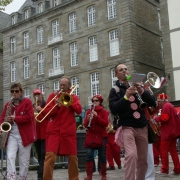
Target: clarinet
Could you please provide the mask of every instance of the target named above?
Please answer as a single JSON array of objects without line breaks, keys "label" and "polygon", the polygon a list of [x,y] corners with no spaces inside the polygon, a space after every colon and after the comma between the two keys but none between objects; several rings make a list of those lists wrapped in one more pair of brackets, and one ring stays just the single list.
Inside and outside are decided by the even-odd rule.
[{"label": "clarinet", "polygon": [[92,113],[95,109],[95,105],[92,105],[91,113],[90,116],[89,123],[87,127],[89,129],[90,129],[92,120],[93,118],[93,114]]}]

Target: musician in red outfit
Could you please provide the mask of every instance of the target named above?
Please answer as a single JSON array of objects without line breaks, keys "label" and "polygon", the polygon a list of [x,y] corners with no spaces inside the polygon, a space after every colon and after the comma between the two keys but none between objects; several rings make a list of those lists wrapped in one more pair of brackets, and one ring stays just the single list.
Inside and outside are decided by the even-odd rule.
[{"label": "musician in red outfit", "polygon": [[173,172],[170,174],[180,174],[180,164],[178,155],[176,147],[176,141],[179,136],[180,138],[180,133],[179,129],[180,125],[180,120],[177,114],[177,110],[174,108],[172,104],[168,102],[168,97],[166,94],[162,93],[163,94],[159,94],[157,98],[158,104],[161,110],[161,115],[155,117],[155,119],[157,122],[161,122],[161,142],[160,149],[162,161],[162,165],[161,170],[156,173],[159,174],[168,174],[169,172],[169,165],[168,154],[169,152],[171,156],[173,161],[174,167]]},{"label": "musician in red outfit", "polygon": [[118,167],[118,169],[121,169],[121,163],[120,150],[120,146],[119,146],[114,142],[115,138],[115,132],[116,132],[113,128],[112,124],[110,122],[107,128],[106,128],[108,135],[108,140],[106,146],[106,155],[107,161],[109,165],[110,166],[106,169],[109,170],[115,170],[114,161],[115,161]]}]

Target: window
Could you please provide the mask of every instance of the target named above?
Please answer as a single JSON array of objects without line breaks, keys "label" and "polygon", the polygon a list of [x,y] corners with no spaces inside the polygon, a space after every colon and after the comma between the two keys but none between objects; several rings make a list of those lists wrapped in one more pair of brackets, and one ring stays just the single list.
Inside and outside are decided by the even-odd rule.
[{"label": "window", "polygon": [[31,77],[30,76],[29,63],[29,57],[25,57],[24,60],[24,79]]},{"label": "window", "polygon": [[92,62],[98,60],[98,56],[97,41],[97,37],[95,36],[91,37],[89,39],[89,48],[90,62]]},{"label": "window", "polygon": [[38,6],[38,13],[44,12],[43,11],[43,3],[39,3]]},{"label": "window", "polygon": [[37,29],[37,43],[39,44],[43,43],[43,27],[41,26],[40,25]]},{"label": "window", "polygon": [[42,94],[45,94],[44,84],[39,84],[38,87],[42,92]]},{"label": "window", "polygon": [[30,33],[26,32],[24,34],[24,49],[30,48],[29,47],[29,34]]},{"label": "window", "polygon": [[116,0],[107,0],[108,15],[108,19],[113,19],[113,18],[117,17],[116,3]]},{"label": "window", "polygon": [[160,9],[156,10],[158,11],[158,18],[159,30],[161,31],[162,30],[161,25],[161,18]]},{"label": "window", "polygon": [[[72,77],[71,80],[71,84],[74,85],[79,84],[79,78],[77,77]],[[79,98],[79,87],[77,87],[73,92],[73,94],[77,95]]]},{"label": "window", "polygon": [[16,41],[15,37],[11,37],[10,39],[11,45],[11,53],[15,53],[16,51]]},{"label": "window", "polygon": [[76,14],[75,13],[71,13],[69,16],[69,29],[70,33],[72,33],[76,31]]},{"label": "window", "polygon": [[43,53],[39,53],[38,56],[38,75],[44,74],[44,60]]},{"label": "window", "polygon": [[97,94],[100,94],[99,79],[99,73],[95,72],[96,73],[92,73],[91,76],[91,96],[93,96]]},{"label": "window", "polygon": [[59,0],[54,0],[54,7],[58,5],[59,5]]},{"label": "window", "polygon": [[109,36],[110,50],[110,57],[114,56],[119,55],[119,43],[118,34],[118,30],[113,30],[109,32]]},{"label": "window", "polygon": [[115,68],[111,69],[111,77],[112,83],[112,87],[115,86],[117,80],[118,80],[116,76],[115,78],[115,69],[113,69]]},{"label": "window", "polygon": [[95,10],[95,6],[92,6],[87,9],[88,17],[88,26],[92,26],[96,24],[96,17]]},{"label": "window", "polygon": [[58,35],[59,35],[59,22],[60,21],[56,20],[52,22],[52,36],[54,37]]},{"label": "window", "polygon": [[53,48],[53,69],[61,68],[60,67],[60,52],[59,48],[55,48],[54,50]]},{"label": "window", "polygon": [[10,65],[11,69],[11,82],[15,82],[16,80],[16,65],[14,61],[13,62],[12,61]]},{"label": "window", "polygon": [[29,15],[28,10],[25,10],[24,13],[24,19],[28,19],[29,17]]},{"label": "window", "polygon": [[24,96],[29,98],[30,96],[30,89],[28,88],[24,88]]},{"label": "window", "polygon": [[11,23],[13,26],[16,22],[16,20],[15,16],[12,16],[11,19]]},{"label": "window", "polygon": [[161,48],[161,54],[162,62],[164,65],[164,51],[163,44],[163,40],[161,38],[160,42]]},{"label": "window", "polygon": [[77,43],[75,42],[73,43],[71,43],[70,46],[70,54],[71,62],[71,66],[77,66],[78,64],[78,52]]},{"label": "window", "polygon": [[59,81],[54,81],[54,91],[58,91],[59,89]]}]

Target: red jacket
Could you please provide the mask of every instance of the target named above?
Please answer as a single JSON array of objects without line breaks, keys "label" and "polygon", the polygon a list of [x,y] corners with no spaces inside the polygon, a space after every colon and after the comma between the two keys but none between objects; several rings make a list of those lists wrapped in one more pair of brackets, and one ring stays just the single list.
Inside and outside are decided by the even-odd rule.
[{"label": "red jacket", "polygon": [[[108,119],[108,111],[107,111],[101,106],[96,106],[95,108],[95,112],[96,111],[98,116],[93,118],[91,122],[91,126],[89,130],[90,131],[97,132],[101,131],[99,132],[102,132],[102,136],[104,137],[108,137],[108,135],[106,131],[106,127],[107,127],[109,122]],[[87,127],[89,123],[88,116],[91,112],[91,109],[87,111],[85,120],[84,121],[84,125],[85,129]]]},{"label": "red jacket", "polygon": [[[82,108],[79,100],[77,96],[73,94],[72,95],[73,102],[72,103],[69,107],[62,106],[62,104],[60,108],[56,106],[55,107],[50,113],[50,111],[55,104],[54,100],[50,103],[44,111],[44,115],[45,114],[49,113],[50,114],[46,117],[50,119],[48,123],[46,134],[46,152],[54,152],[58,154],[59,155],[63,155],[72,154],[76,155],[77,153],[76,132],[76,124],[75,113],[79,115],[82,111]],[[57,94],[53,93],[51,94],[48,96],[47,105],[51,100]],[[61,94],[57,96],[59,97]]]},{"label": "red jacket", "polygon": [[[13,114],[15,110],[15,121],[17,125],[22,139],[23,145],[24,146],[26,146],[36,141],[36,134],[35,125],[34,112],[32,102],[29,98],[23,98],[21,102],[20,102],[18,106],[14,107],[13,110],[12,114]],[[6,103],[0,118],[0,124],[4,122],[4,119],[6,114],[6,110],[9,102]]]},{"label": "red jacket", "polygon": [[[46,132],[47,128],[48,120],[46,117],[42,122],[37,122],[36,120],[36,129],[37,139],[46,139]],[[41,116],[41,113],[38,117],[38,120],[40,120],[45,116]],[[42,109],[45,105],[45,100],[43,104],[42,102],[41,105],[40,105]]]},{"label": "red jacket", "polygon": [[[165,103],[162,107],[161,114],[160,116],[156,116],[155,119],[157,122],[161,122],[161,140],[166,140],[174,138],[176,138],[180,137],[180,119],[177,115],[177,111],[170,102],[165,102]],[[163,121],[163,118],[164,116],[169,118],[165,121]]]}]

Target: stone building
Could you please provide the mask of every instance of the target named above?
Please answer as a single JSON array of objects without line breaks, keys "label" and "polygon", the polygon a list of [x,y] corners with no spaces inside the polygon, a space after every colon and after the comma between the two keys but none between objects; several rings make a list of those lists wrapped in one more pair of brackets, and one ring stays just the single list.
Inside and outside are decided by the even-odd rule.
[{"label": "stone building", "polygon": [[167,93],[171,100],[180,100],[180,85],[179,81],[180,73],[180,58],[179,60],[180,54],[180,20],[179,22],[180,16],[180,10],[179,12],[180,6],[180,1],[178,0],[160,0],[160,4],[162,24],[162,36],[164,52],[165,69],[165,73],[166,77],[168,80]]},{"label": "stone building", "polygon": [[105,99],[104,104],[107,108],[107,100],[109,92],[116,78],[114,76],[114,67],[118,62],[126,63],[131,72],[143,73],[154,72],[160,77],[164,75],[164,66],[162,58],[160,19],[160,15],[159,4],[157,0],[54,0],[50,1],[46,0],[37,0],[34,2],[27,0],[19,11],[11,14],[11,25],[2,32],[4,36],[4,62],[3,66],[4,78],[4,87],[3,91],[4,95],[4,102],[9,98],[9,87],[11,83],[18,81],[22,83],[25,88],[25,95],[32,98],[32,90],[38,87],[42,90],[46,99],[51,91],[57,91],[59,84],[58,79],[64,75],[70,77],[73,84],[79,84],[79,87],[74,91],[80,98],[83,107],[88,107],[90,98],[93,94],[100,93]]},{"label": "stone building", "polygon": [[[1,33],[0,34],[0,114],[3,108],[3,37]],[[9,15],[1,11],[0,12],[0,31],[4,28],[8,26],[8,23],[6,22],[9,22]]]}]

